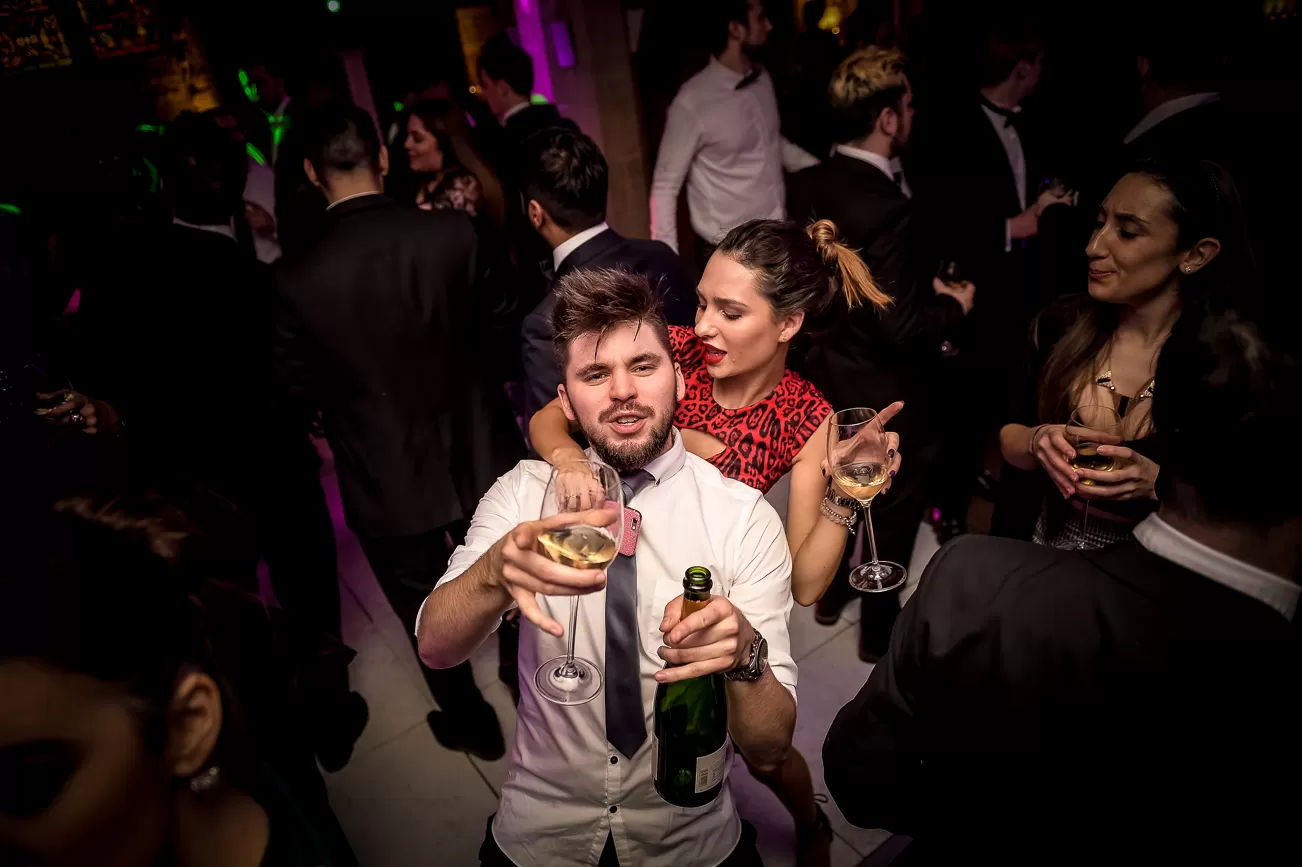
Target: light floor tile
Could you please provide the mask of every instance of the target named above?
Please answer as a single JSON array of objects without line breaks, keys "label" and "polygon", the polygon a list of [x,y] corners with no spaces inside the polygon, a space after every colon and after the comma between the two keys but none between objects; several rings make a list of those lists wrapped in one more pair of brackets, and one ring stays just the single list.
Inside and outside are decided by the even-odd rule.
[{"label": "light floor tile", "polygon": [[487,818],[496,808],[496,797],[464,754],[448,752],[437,745],[423,722],[366,755],[355,758],[347,767],[327,780],[332,804],[363,867],[428,867],[432,865],[475,865]]},{"label": "light floor tile", "polygon": [[425,723],[428,712],[435,706],[416,667],[414,656],[408,651],[409,660],[399,660],[380,637],[375,626],[368,626],[359,634],[349,639],[349,645],[358,652],[349,669],[351,688],[363,695],[369,706],[369,722],[354,748],[354,760],[419,724],[429,739],[434,740]]}]

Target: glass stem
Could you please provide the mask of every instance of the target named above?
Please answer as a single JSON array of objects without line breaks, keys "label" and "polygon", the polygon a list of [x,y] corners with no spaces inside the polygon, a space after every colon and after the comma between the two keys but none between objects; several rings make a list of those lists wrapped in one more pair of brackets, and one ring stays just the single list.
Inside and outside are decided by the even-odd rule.
[{"label": "glass stem", "polygon": [[563,676],[571,677],[576,676],[577,672],[574,664],[576,631],[578,606],[578,597],[572,595],[568,635],[568,650],[563,672]]},{"label": "glass stem", "polygon": [[879,565],[877,550],[874,531],[871,516],[870,506],[865,506],[863,510],[866,525],[871,557],[871,565],[875,567]]},{"label": "glass stem", "polygon": [[1088,525],[1090,505],[1089,500],[1085,499],[1083,502],[1084,507],[1083,512],[1081,538],[1079,542],[1079,550],[1086,550],[1088,545]]}]

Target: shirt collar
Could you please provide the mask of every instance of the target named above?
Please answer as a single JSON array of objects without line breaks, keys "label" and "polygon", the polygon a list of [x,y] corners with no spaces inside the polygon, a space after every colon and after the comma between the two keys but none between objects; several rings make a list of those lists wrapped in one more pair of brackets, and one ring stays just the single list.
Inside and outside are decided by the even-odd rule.
[{"label": "shirt collar", "polygon": [[1220,552],[1197,541],[1172,527],[1156,514],[1152,514],[1135,527],[1134,534],[1138,542],[1151,553],[1264,603],[1291,620],[1296,610],[1302,586]]},{"label": "shirt collar", "polygon": [[888,178],[894,179],[895,172],[899,167],[895,161],[874,152],[844,144],[838,144],[835,149],[838,153],[870,164],[882,171]]},{"label": "shirt collar", "polygon": [[1172,99],[1162,103],[1145,115],[1135,127],[1124,137],[1123,144],[1129,144],[1164,121],[1177,114],[1195,107],[1220,101],[1220,92],[1202,92]]},{"label": "shirt collar", "polygon": [[326,207],[328,211],[341,204],[348,201],[366,196],[381,195],[381,191],[369,191],[353,194],[339,199],[331,203]]},{"label": "shirt collar", "polygon": [[563,261],[572,253],[588,241],[605,231],[609,228],[608,224],[604,221],[597,225],[582,231],[568,239],[553,250],[553,265],[555,269],[559,269]]},{"label": "shirt collar", "polygon": [[225,236],[235,240],[236,234],[233,220],[227,224],[198,224],[187,222],[173,215],[172,224],[192,229],[208,232]]},{"label": "shirt collar", "polygon": [[[672,445],[665,451],[642,468],[649,474],[657,485],[669,479],[682,469],[686,461],[686,453],[681,436],[676,428],[671,428]],[[591,447],[588,451],[589,456],[596,457]]]},{"label": "shirt collar", "polygon": [[730,89],[735,89],[737,84],[742,81],[745,76],[744,74],[736,72],[720,62],[716,57],[711,56],[707,65],[713,72],[714,77],[725,84]]},{"label": "shirt collar", "polygon": [[515,105],[505,110],[501,116],[500,121],[504,124],[510,118],[527,108],[532,104],[528,101],[526,101]]}]

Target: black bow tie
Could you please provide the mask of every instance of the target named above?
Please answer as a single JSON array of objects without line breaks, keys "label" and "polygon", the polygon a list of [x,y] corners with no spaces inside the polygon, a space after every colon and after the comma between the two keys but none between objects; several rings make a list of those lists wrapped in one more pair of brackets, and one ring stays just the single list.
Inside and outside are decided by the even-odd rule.
[{"label": "black bow tie", "polygon": [[750,70],[735,86],[736,91],[742,89],[756,82],[760,77],[762,73],[762,67],[756,64]]},{"label": "black bow tie", "polygon": [[1005,127],[1019,125],[1022,113],[1020,111],[1006,108],[995,104],[983,95],[979,95],[982,105],[988,110],[1003,117]]}]

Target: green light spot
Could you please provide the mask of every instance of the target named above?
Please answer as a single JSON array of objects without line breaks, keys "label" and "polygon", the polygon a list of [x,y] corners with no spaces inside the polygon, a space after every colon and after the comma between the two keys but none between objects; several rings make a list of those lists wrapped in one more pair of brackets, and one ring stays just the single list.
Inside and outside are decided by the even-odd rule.
[{"label": "green light spot", "polygon": [[328,0],[327,4],[327,8],[330,12],[335,13],[339,12],[341,7],[339,0]]},{"label": "green light spot", "polygon": [[549,100],[543,95],[539,93],[534,93],[530,98],[531,104],[540,105],[548,104]]},{"label": "green light spot", "polygon": [[265,157],[257,147],[251,143],[246,143],[246,149],[248,156],[254,160],[258,165],[263,166],[268,165]]},{"label": "green light spot", "polygon": [[0,203],[0,213],[5,213],[16,216],[21,215],[22,211],[19,207],[13,204],[5,203]]},{"label": "green light spot", "polygon": [[157,167],[152,161],[147,158],[143,158],[144,164],[150,175],[150,184],[149,193],[157,193],[160,187],[159,180],[160,175]]},{"label": "green light spot", "polygon": [[393,107],[394,111],[400,113],[404,111],[405,107],[403,103],[398,101],[393,101]]},{"label": "green light spot", "polygon": [[146,133],[156,133],[160,132],[160,128],[151,124],[140,124],[135,128],[137,132]]},{"label": "green light spot", "polygon": [[242,89],[249,101],[255,103],[258,101],[258,95],[256,85],[252,84],[246,71],[242,69],[238,69],[238,78]]}]

